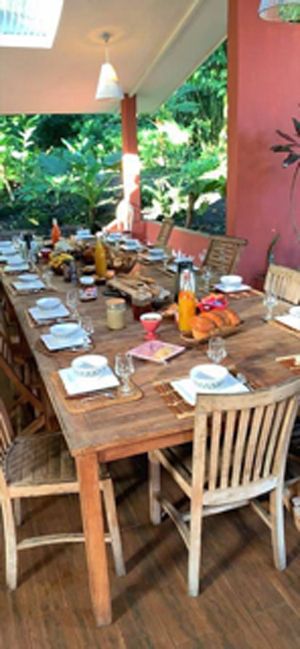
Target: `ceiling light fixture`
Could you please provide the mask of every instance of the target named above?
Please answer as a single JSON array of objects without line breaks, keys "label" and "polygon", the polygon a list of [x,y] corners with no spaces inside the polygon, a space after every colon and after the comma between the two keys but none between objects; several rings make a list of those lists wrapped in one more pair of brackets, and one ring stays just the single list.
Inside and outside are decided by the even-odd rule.
[{"label": "ceiling light fixture", "polygon": [[44,2],[40,0],[0,0],[0,46],[4,47],[43,48],[50,49],[53,44],[61,16],[64,0],[52,0],[48,2]]},{"label": "ceiling light fixture", "polygon": [[258,13],[260,17],[266,20],[279,22],[300,23],[300,0],[261,0],[259,8]]},{"label": "ceiling light fixture", "polygon": [[108,43],[111,37],[111,33],[105,32],[100,36],[104,42],[105,46],[105,61],[101,66],[99,78],[97,86],[96,95],[96,100],[119,100],[123,99],[124,95],[123,91],[119,83],[117,74],[113,66],[109,61],[108,48]]}]

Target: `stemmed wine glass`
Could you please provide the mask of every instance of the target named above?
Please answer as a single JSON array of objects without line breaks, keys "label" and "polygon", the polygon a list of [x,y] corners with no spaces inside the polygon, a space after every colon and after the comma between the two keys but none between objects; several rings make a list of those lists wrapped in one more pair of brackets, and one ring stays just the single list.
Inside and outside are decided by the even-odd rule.
[{"label": "stemmed wine glass", "polygon": [[127,353],[118,353],[115,358],[115,372],[117,376],[121,379],[121,384],[119,389],[121,394],[127,395],[133,392],[133,388],[129,380],[135,369],[133,359],[131,355]]},{"label": "stemmed wine glass", "polygon": [[84,339],[83,345],[84,349],[90,349],[92,345],[91,346],[90,338],[94,332],[94,324],[92,318],[89,316],[82,316],[80,319],[80,325],[85,334]]},{"label": "stemmed wine glass", "polygon": [[214,362],[218,364],[222,362],[227,355],[227,353],[224,341],[221,337],[214,337],[209,339],[208,345],[207,356]]},{"label": "stemmed wine glass", "polygon": [[272,320],[274,307],[277,305],[278,301],[276,296],[275,293],[270,290],[265,293],[263,302],[266,307],[267,311],[265,316],[265,320],[268,321]]},{"label": "stemmed wine glass", "polygon": [[210,288],[210,284],[212,277],[212,273],[211,269],[207,266],[206,266],[203,271],[202,275],[204,283],[204,289],[205,293],[209,293]]}]

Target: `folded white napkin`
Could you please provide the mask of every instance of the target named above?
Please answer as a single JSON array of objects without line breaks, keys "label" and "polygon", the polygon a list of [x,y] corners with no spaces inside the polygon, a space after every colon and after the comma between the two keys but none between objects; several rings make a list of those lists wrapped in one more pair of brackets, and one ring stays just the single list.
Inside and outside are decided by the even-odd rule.
[{"label": "folded white napkin", "polygon": [[67,337],[57,337],[50,334],[45,334],[41,335],[41,339],[49,351],[55,351],[77,347],[82,347],[85,342],[90,342],[90,337],[89,339],[82,329],[75,335]]},{"label": "folded white napkin", "polygon": [[22,292],[26,292],[44,289],[45,288],[45,284],[40,280],[33,280],[29,282],[23,282],[21,281],[17,282],[13,282],[12,284],[16,290]]},{"label": "folded white napkin", "polygon": [[251,289],[251,286],[243,283],[238,286],[232,286],[230,287],[221,283],[217,283],[216,285],[215,283],[215,288],[223,292],[224,293],[233,293],[242,291],[246,291]]},{"label": "folded white napkin", "polygon": [[55,309],[48,310],[44,309],[44,310],[37,307],[32,307],[28,309],[29,313],[36,322],[40,322],[44,320],[48,321],[49,320],[55,320],[59,318],[64,318],[70,315],[70,311],[66,308],[64,304],[61,304]]},{"label": "folded white napkin", "polygon": [[[201,390],[201,394],[233,394],[249,392],[249,388],[229,373],[221,384],[217,388],[211,389]],[[172,381],[171,384],[174,389],[186,402],[192,406],[196,406],[197,395],[200,391],[194,382],[189,378],[183,378],[183,379]]]},{"label": "folded white napkin", "polygon": [[287,315],[279,316],[275,317],[275,320],[297,331],[300,331],[300,318],[289,314],[285,314]]},{"label": "folded white napkin", "polygon": [[144,255],[144,258],[148,261],[163,261],[167,259],[168,257],[169,256],[165,254],[157,255],[153,255],[150,253],[148,253]]},{"label": "folded white napkin", "polygon": [[62,380],[67,393],[70,396],[74,396],[78,394],[83,394],[105,389],[116,387],[119,385],[119,381],[113,372],[110,367],[106,366],[100,374],[94,377],[83,377],[79,375],[70,367],[59,370],[59,375]]}]

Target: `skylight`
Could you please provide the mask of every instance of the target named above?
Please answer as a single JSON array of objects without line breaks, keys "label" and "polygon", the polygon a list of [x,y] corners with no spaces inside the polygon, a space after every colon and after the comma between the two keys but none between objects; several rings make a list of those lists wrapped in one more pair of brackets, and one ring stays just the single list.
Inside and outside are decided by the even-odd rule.
[{"label": "skylight", "polygon": [[53,44],[61,15],[63,4],[63,0],[0,0],[0,46],[5,47],[51,48]]}]

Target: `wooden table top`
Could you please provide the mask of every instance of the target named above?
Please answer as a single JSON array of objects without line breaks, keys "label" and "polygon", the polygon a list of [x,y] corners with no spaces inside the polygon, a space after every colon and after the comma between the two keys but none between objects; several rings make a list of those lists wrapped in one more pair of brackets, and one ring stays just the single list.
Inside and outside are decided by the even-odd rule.
[{"label": "wooden table top", "polygon": [[[15,309],[20,324],[34,357],[72,455],[97,451],[100,461],[106,461],[140,453],[155,448],[169,446],[175,435],[178,443],[191,439],[193,423],[192,419],[179,420],[166,405],[154,387],[153,382],[183,377],[187,375],[192,366],[206,360],[207,344],[190,349],[172,360],[166,365],[136,360],[134,381],[143,391],[143,398],[138,401],[112,405],[108,408],[75,414],[70,411],[67,400],[59,393],[52,377],[57,370],[70,365],[70,352],[56,352],[51,355],[42,353],[35,347],[39,338],[49,327],[31,327],[26,310],[36,302],[38,295],[13,296],[8,288],[13,278],[2,275],[3,287]],[[261,295],[252,295],[232,301],[231,306],[237,311],[244,322],[236,334],[226,339],[228,358],[248,379],[258,381],[262,387],[276,384],[291,378],[291,372],[275,360],[277,356],[299,353],[300,336],[280,326],[263,322],[264,308]],[[114,332],[107,329],[103,288],[98,286],[98,300],[79,304],[79,313],[92,316],[95,328],[95,353],[106,355],[112,367],[116,353],[125,352],[143,341],[143,331],[140,323],[134,322],[130,307],[128,308],[126,329]],[[163,341],[182,344],[174,321],[164,320],[159,329],[160,337]],[[149,267],[142,272],[156,278],[165,288],[172,288],[174,280],[157,268]],[[60,298],[71,286],[58,276],[54,281]],[[282,304],[277,307],[281,313],[287,310]]]}]

